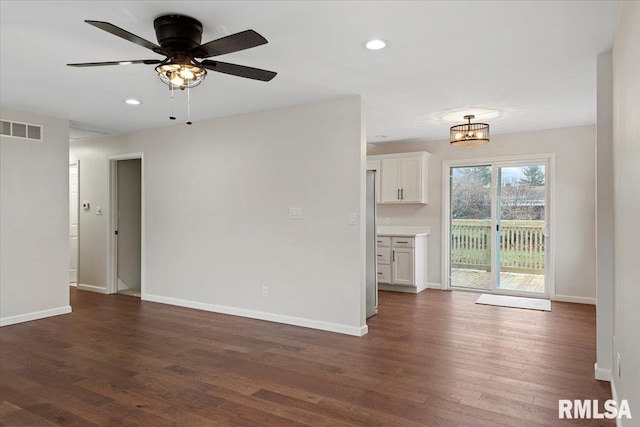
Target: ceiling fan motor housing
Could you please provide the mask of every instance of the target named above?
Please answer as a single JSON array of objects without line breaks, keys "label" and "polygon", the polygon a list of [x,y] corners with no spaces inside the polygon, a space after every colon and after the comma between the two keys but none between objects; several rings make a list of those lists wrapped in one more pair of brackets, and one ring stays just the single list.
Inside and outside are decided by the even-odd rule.
[{"label": "ceiling fan motor housing", "polygon": [[158,17],[154,21],[154,26],[158,42],[161,47],[167,51],[180,55],[185,55],[192,49],[200,45],[202,36],[203,27],[200,21],[187,16],[177,15],[166,15]]}]

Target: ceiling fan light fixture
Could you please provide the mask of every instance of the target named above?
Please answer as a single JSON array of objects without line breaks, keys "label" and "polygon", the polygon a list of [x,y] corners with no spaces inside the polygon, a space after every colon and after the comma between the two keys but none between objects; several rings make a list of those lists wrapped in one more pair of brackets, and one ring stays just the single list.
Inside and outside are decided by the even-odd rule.
[{"label": "ceiling fan light fixture", "polygon": [[181,64],[169,62],[158,66],[155,69],[162,82],[168,85],[170,88],[179,89],[191,88],[199,85],[207,74],[205,69],[195,64]]},{"label": "ceiling fan light fixture", "polygon": [[485,144],[489,142],[489,125],[485,123],[471,123],[471,119],[476,117],[473,115],[465,115],[464,119],[468,120],[468,123],[456,125],[450,128],[450,144],[453,146],[472,146]]}]

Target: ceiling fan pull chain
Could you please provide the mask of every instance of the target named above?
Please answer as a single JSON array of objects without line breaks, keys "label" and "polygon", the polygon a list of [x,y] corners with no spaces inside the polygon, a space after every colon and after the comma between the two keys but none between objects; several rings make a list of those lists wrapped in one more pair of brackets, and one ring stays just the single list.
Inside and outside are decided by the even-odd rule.
[{"label": "ceiling fan pull chain", "polygon": [[190,120],[190,88],[188,84],[187,86],[187,119],[188,119],[186,123],[187,125],[191,125],[192,123]]},{"label": "ceiling fan pull chain", "polygon": [[171,111],[170,120],[176,120],[176,118],[174,114],[174,86],[172,85],[170,85],[171,95]]}]

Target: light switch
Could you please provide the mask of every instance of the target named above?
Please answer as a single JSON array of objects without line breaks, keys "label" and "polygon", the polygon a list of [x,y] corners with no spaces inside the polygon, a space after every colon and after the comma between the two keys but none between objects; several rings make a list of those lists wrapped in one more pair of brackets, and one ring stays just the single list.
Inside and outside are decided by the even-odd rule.
[{"label": "light switch", "polygon": [[96,215],[102,215],[102,211],[100,206],[96,206]]},{"label": "light switch", "polygon": [[349,225],[355,225],[357,221],[357,216],[356,212],[350,212],[348,216],[348,221]]}]

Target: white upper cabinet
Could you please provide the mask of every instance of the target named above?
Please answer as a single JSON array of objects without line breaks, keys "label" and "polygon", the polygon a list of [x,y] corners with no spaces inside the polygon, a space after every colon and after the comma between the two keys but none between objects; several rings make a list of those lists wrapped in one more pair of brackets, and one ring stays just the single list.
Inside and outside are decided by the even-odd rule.
[{"label": "white upper cabinet", "polygon": [[377,169],[380,180],[380,186],[379,203],[388,204],[418,203],[425,204],[428,202],[427,191],[428,161],[430,154],[426,152],[419,152],[415,153],[406,153],[389,155],[373,156],[368,156],[368,164],[375,161],[380,161],[379,169]]}]

